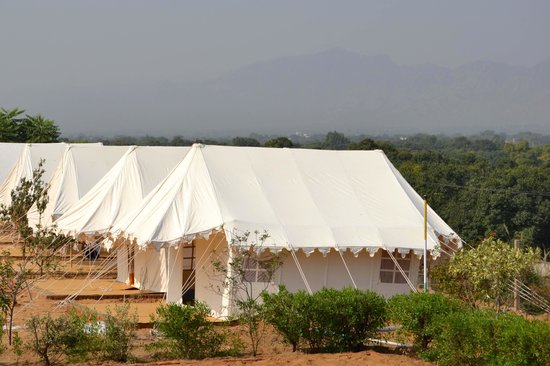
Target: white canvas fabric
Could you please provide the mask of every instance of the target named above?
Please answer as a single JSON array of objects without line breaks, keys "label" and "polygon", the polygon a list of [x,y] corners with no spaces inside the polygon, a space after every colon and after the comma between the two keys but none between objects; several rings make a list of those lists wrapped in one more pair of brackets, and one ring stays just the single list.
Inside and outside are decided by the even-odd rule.
[{"label": "white canvas fabric", "polygon": [[60,216],[69,209],[101,179],[121,158],[129,148],[128,146],[104,146],[100,144],[84,144],[80,145],[68,145],[65,150],[62,158],[53,174],[52,178],[49,182],[50,187],[48,192],[49,200],[46,208],[41,218],[35,205],[28,212],[29,225],[34,229],[39,223],[44,227],[49,226]]},{"label": "white canvas fabric", "polygon": [[55,168],[61,159],[67,144],[63,143],[40,143],[34,144],[25,144],[18,158],[10,172],[0,187],[0,203],[7,205],[11,203],[11,191],[18,186],[22,178],[31,179],[33,174],[33,170],[37,169],[42,158],[44,161],[43,169],[44,173],[41,180],[48,182],[52,176]]},{"label": "white canvas fabric", "polygon": [[11,171],[22,152],[25,145],[25,143],[0,143],[0,182],[4,182],[4,181]]},{"label": "white canvas fabric", "polygon": [[[164,181],[147,196],[136,210],[115,224],[112,230],[114,234],[133,240],[140,246],[151,244],[156,246],[175,245],[222,228],[230,244],[236,233],[260,231],[266,230],[270,236],[265,245],[273,250],[300,249],[307,253],[315,250],[326,251],[332,248],[349,249],[354,252],[364,249],[373,250],[379,248],[413,250],[421,255],[424,246],[422,199],[394,168],[382,151],[327,151],[303,149],[281,149],[193,145],[192,149]],[[460,239],[431,208],[428,217],[428,249],[433,250],[439,242],[439,236]]]},{"label": "white canvas fabric", "polygon": [[135,209],[145,195],[149,193],[186,155],[191,147],[165,147],[133,146],[127,150],[120,160],[77,202],[70,207],[56,222],[57,227],[61,232],[74,235],[83,234],[93,235],[107,232],[117,220]]}]

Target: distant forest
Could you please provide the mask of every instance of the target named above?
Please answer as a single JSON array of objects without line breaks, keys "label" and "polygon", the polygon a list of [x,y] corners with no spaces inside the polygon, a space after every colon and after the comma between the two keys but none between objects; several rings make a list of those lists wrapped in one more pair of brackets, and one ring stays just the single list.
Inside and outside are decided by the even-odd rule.
[{"label": "distant forest", "polygon": [[298,134],[290,136],[273,136],[253,135],[242,137],[211,139],[187,139],[178,135],[172,138],[147,136],[143,137],[120,136],[111,138],[83,138],[59,139],[60,131],[53,121],[39,116],[22,115],[25,111],[0,109],[0,142],[52,142],[61,140],[69,142],[85,142],[100,141],[107,145],[168,145],[185,146],[197,142],[220,145],[312,148],[321,149],[383,150],[396,167],[418,193],[427,197],[429,203],[448,224],[467,242],[474,245],[484,238],[493,235],[506,241],[518,239],[525,245],[550,249],[550,136],[530,133],[522,133],[510,136],[489,131],[467,137],[420,134],[409,136],[348,136],[336,131],[321,135]]}]

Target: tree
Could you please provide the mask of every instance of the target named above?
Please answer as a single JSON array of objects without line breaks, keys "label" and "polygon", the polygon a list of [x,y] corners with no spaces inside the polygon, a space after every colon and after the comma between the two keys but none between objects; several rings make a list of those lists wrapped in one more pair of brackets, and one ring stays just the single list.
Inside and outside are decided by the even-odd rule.
[{"label": "tree", "polygon": [[53,120],[47,119],[40,115],[32,116],[27,115],[25,119],[21,122],[20,129],[22,132],[22,141],[33,143],[46,143],[57,142],[60,135],[60,132],[58,127]]},{"label": "tree", "polygon": [[260,301],[262,293],[269,287],[276,272],[282,265],[283,253],[262,253],[264,244],[269,237],[268,233],[255,231],[253,240],[249,240],[251,233],[247,231],[241,235],[236,234],[231,243],[229,261],[225,262],[216,259],[212,262],[215,272],[222,275],[221,285],[217,290],[222,293],[229,293],[237,309],[237,318],[245,325],[251,345],[253,356],[257,355],[259,344],[264,334],[264,315]]},{"label": "tree", "polygon": [[19,142],[19,133],[18,118],[24,111],[17,108],[11,110],[7,110],[1,107],[0,112],[0,141],[5,142]]},{"label": "tree", "polygon": [[265,142],[264,146],[266,147],[285,148],[292,148],[294,145],[292,141],[287,137],[278,137],[269,140]]},{"label": "tree", "polygon": [[349,145],[349,149],[352,150],[373,150],[380,149],[380,145],[375,141],[369,138],[365,138],[358,143],[352,143]]},{"label": "tree", "polygon": [[3,315],[4,319],[8,319],[7,323],[8,327],[8,342],[11,346],[12,342],[13,317],[18,295],[29,286],[27,281],[30,272],[26,265],[22,265],[15,262],[11,257],[9,252],[3,252],[0,258],[0,296]]},{"label": "tree", "polygon": [[29,288],[30,284],[34,278],[31,269],[33,265],[39,266],[41,276],[45,270],[51,270],[56,259],[55,254],[58,248],[66,243],[62,237],[57,237],[51,230],[38,227],[35,233],[28,223],[27,212],[35,203],[41,216],[48,202],[48,186],[41,180],[44,172],[42,166],[44,161],[40,161],[38,169],[34,170],[31,179],[22,178],[18,186],[11,193],[11,202],[10,206],[0,205],[0,219],[13,228],[18,234],[17,241],[21,243],[23,258],[15,262],[9,252],[3,252],[0,258],[0,299],[4,305],[2,309],[3,313],[8,319],[8,340],[11,345],[12,338],[13,315],[18,296],[24,290]]},{"label": "tree", "polygon": [[517,252],[510,246],[501,240],[493,238],[487,238],[475,248],[462,250],[452,255],[448,263],[435,269],[433,275],[439,289],[445,292],[458,297],[465,301],[475,308],[481,303],[490,303],[499,311],[511,301],[512,295],[511,287],[515,278],[524,278],[532,273],[535,263],[540,256],[539,251],[532,248]]},{"label": "tree", "polygon": [[256,139],[251,137],[234,137],[232,141],[232,145],[235,146],[246,146],[257,147],[261,146],[260,142]]},{"label": "tree", "polygon": [[343,134],[336,131],[333,131],[326,134],[325,140],[323,145],[325,149],[342,150],[347,148],[347,146],[350,142],[350,140]]},{"label": "tree", "polygon": [[60,135],[59,128],[53,120],[47,119],[40,115],[33,116],[29,115],[21,116],[25,111],[17,108],[10,110],[2,109],[0,111],[0,141],[7,142],[17,142],[44,143],[57,142]]},{"label": "tree", "polygon": [[186,139],[183,137],[179,135],[175,136],[174,136],[170,142],[170,145],[175,146],[191,146],[193,143],[193,141]]},{"label": "tree", "polygon": [[8,207],[4,204],[0,205],[0,219],[6,223],[10,224],[19,235],[19,239],[23,245],[23,256],[25,256],[27,246],[33,233],[33,229],[29,226],[27,213],[35,203],[40,215],[44,212],[49,200],[48,193],[48,185],[41,180],[44,173],[43,165],[44,159],[39,164],[38,168],[34,170],[31,179],[22,178],[18,185],[11,193],[11,202]]}]

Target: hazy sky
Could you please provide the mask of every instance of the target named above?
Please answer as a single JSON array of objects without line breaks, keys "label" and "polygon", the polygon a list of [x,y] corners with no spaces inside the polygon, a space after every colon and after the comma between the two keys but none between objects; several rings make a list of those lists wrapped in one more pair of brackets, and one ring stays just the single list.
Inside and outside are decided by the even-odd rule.
[{"label": "hazy sky", "polygon": [[72,88],[171,81],[182,82],[212,79],[250,63],[285,56],[312,53],[339,46],[362,54],[387,54],[398,64],[431,63],[442,66],[454,67],[477,60],[488,60],[530,66],[550,57],[550,1],[509,0],[399,1],[386,0],[370,1],[279,0],[161,1],[102,1],[50,1],[0,0],[0,96],[30,90],[34,92],[68,90]]},{"label": "hazy sky", "polygon": [[415,1],[406,0],[352,1],[295,0],[251,1],[97,1],[30,1],[0,1],[1,88],[69,86],[79,84],[165,80],[189,81],[211,78],[252,62],[288,55],[311,53],[333,47],[341,47],[364,54],[388,54],[396,63],[407,64],[428,62],[443,66],[456,66],[481,59],[524,65],[532,65],[550,56],[550,1],[505,0]]}]

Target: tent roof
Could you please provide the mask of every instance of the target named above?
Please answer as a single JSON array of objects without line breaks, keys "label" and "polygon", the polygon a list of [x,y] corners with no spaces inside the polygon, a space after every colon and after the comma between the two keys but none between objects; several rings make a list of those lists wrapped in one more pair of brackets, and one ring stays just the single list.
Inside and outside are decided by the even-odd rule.
[{"label": "tent roof", "polygon": [[191,147],[163,147],[135,146],[128,149],[119,161],[77,202],[70,207],[56,222],[58,229],[62,232],[74,234],[93,234],[107,231],[118,219],[132,211],[140,203],[142,198],[152,190],[185,156]]},{"label": "tent roof", "polygon": [[[421,251],[424,245],[423,232],[423,201],[393,166],[382,151],[331,151],[300,149],[278,149],[243,147],[205,146],[196,144],[166,179],[148,195],[137,209],[114,226],[112,232],[135,240],[139,246],[173,244],[223,228],[230,242],[238,232],[267,231],[270,237],[265,245],[271,249],[294,248],[308,252],[315,249],[346,248],[356,251],[366,248],[376,250],[382,247]],[[439,236],[458,238],[449,226],[430,208],[428,216],[428,249],[433,249],[439,242]]]},{"label": "tent roof", "polygon": [[130,147],[126,146],[104,146],[100,144],[81,144],[79,145],[67,145],[61,160],[57,166],[49,182],[50,187],[48,192],[49,200],[41,219],[35,204],[28,212],[29,226],[34,227],[40,222],[44,226],[49,226],[54,220],[65,212],[73,205],[101,179],[116,163]]},{"label": "tent roof", "polygon": [[63,152],[68,144],[62,143],[34,143],[32,144],[25,144],[18,158],[10,172],[6,178],[0,186],[0,203],[8,205],[11,203],[11,191],[18,186],[22,178],[31,179],[34,170],[38,168],[40,160],[44,158],[44,166],[43,164],[44,173],[42,178],[45,183],[49,181],[55,168],[61,159]]}]

